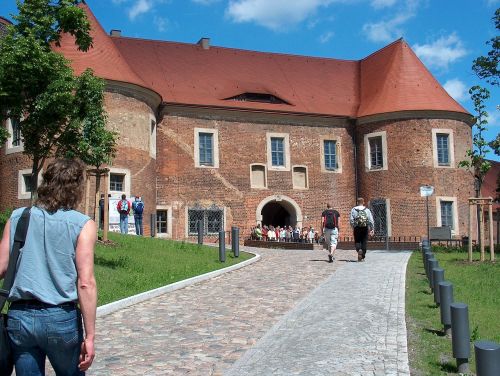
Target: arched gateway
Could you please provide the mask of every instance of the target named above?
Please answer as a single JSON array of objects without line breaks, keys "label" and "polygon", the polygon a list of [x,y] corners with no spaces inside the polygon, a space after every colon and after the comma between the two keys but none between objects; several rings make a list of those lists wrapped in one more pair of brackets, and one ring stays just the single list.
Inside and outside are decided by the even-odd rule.
[{"label": "arched gateway", "polygon": [[256,210],[256,223],[262,225],[284,226],[286,225],[302,227],[302,213],[300,207],[292,198],[281,195],[274,195],[268,197],[261,201]]}]

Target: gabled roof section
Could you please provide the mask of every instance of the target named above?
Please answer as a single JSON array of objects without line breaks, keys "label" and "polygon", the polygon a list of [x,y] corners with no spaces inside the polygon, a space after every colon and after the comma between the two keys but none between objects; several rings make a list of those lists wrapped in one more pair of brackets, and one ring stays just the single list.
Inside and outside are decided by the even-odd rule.
[{"label": "gabled roof section", "polygon": [[105,79],[130,83],[151,89],[134,71],[123,57],[120,52],[115,46],[110,36],[108,36],[91,11],[85,2],[82,2],[80,6],[84,9],[91,25],[91,35],[93,39],[93,46],[86,52],[79,51],[76,46],[74,37],[68,34],[63,35],[60,41],[61,47],[55,47],[55,51],[62,53],[70,61],[75,74],[80,74],[88,68],[92,69],[95,75]]},{"label": "gabled roof section", "polygon": [[357,113],[357,117],[361,117],[386,113],[404,111],[437,110],[456,112],[468,114],[466,110],[451,97],[427,69],[405,41],[400,39],[360,61],[360,106]]}]

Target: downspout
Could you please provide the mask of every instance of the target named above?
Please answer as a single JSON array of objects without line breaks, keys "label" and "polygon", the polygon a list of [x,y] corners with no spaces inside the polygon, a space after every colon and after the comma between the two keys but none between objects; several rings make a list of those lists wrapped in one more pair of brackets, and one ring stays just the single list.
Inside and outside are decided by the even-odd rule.
[{"label": "downspout", "polygon": [[357,199],[359,196],[359,184],[357,156],[358,153],[357,136],[356,120],[351,120],[352,137],[353,147],[353,161],[355,185],[355,192],[354,205],[356,205]]}]

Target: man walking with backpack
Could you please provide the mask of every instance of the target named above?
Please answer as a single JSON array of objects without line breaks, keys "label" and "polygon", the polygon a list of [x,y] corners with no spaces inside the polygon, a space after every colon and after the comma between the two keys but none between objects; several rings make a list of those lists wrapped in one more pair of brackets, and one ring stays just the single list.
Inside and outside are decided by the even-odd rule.
[{"label": "man walking with backpack", "polygon": [[357,206],[351,209],[350,219],[350,223],[353,228],[356,251],[358,254],[358,262],[364,260],[366,255],[368,235],[372,236],[374,232],[373,230],[374,226],[374,222],[372,214],[370,210],[364,206],[364,199],[360,197],[357,200]]},{"label": "man walking with backpack", "polygon": [[332,263],[334,259],[334,253],[337,245],[339,233],[338,224],[340,215],[337,210],[332,209],[330,204],[328,202],[326,210],[322,212],[322,233],[324,237],[326,246],[329,252],[328,259],[329,257],[329,263]]},{"label": "man walking with backpack", "polygon": [[136,235],[142,236],[143,234],[143,218],[144,204],[140,197],[141,196],[136,195],[135,197],[135,201],[132,203],[132,207],[134,215],[135,225]]},{"label": "man walking with backpack", "polygon": [[130,212],[131,206],[130,202],[126,199],[126,195],[122,193],[121,199],[118,203],[117,205],[117,209],[120,215],[120,230],[121,234],[128,234],[128,217]]}]

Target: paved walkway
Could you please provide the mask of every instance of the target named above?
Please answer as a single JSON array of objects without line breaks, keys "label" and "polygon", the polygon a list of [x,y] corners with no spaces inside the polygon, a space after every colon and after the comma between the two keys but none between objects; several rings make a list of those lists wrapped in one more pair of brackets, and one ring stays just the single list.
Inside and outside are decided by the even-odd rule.
[{"label": "paved walkway", "polygon": [[409,374],[408,367],[404,313],[404,272],[409,253],[369,252],[364,263],[354,263],[355,251],[338,251],[336,261],[332,264],[327,263],[326,251],[306,251],[257,249],[263,260],[247,267],[189,287],[169,293],[98,319],[97,330],[97,358],[87,375],[308,375],[347,375]]}]

